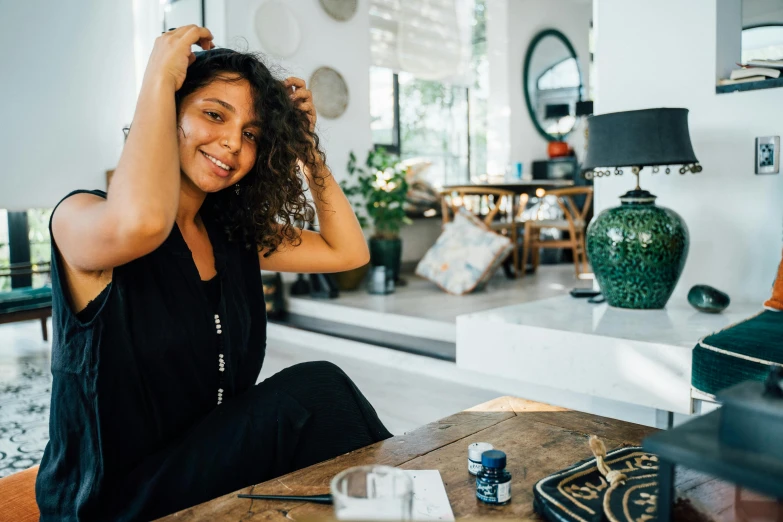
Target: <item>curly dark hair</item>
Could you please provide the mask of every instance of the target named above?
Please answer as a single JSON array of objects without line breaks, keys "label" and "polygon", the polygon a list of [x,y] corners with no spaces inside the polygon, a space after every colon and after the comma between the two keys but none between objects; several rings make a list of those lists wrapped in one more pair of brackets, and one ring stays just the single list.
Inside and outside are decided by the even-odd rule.
[{"label": "curly dark hair", "polygon": [[188,95],[216,80],[249,82],[254,100],[256,115],[263,124],[257,143],[256,162],[248,174],[239,182],[240,190],[237,196],[234,187],[207,195],[201,212],[211,216],[222,226],[231,241],[241,241],[247,249],[268,250],[267,256],[274,252],[285,238],[295,247],[302,241],[297,227],[313,221],[315,214],[312,204],[307,199],[298,164],[299,159],[312,174],[315,186],[310,187],[318,198],[324,184],[323,175],[317,168],[319,162],[325,166],[325,154],[320,148],[318,136],[310,130],[310,120],[304,112],[295,108],[281,80],[275,77],[257,54],[220,48],[196,53],[196,59],[189,67],[183,85],[176,93],[176,104],[178,112],[182,102]]}]

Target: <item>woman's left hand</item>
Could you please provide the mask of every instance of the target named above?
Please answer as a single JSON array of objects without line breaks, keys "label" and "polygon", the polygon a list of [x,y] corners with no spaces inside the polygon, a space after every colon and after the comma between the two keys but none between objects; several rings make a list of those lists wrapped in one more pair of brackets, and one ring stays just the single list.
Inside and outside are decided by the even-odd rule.
[{"label": "woman's left hand", "polygon": [[[306,84],[304,80],[296,77],[288,77],[283,83],[295,107],[305,112],[310,122],[310,131],[313,132],[316,124],[317,116],[312,97],[312,92],[306,88]],[[292,86],[296,88],[294,92],[290,92]]]}]

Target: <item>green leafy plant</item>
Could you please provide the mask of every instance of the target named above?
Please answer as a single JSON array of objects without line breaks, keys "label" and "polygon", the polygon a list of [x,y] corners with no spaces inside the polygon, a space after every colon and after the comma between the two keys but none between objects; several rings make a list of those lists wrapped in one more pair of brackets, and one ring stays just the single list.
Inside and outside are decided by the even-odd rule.
[{"label": "green leafy plant", "polygon": [[413,222],[406,216],[404,205],[409,187],[405,176],[406,170],[397,157],[390,154],[382,148],[369,151],[364,166],[358,166],[355,154],[351,151],[347,167],[350,178],[341,182],[341,188],[352,203],[362,228],[367,227],[371,221],[375,231],[373,237],[380,239],[393,239],[398,237],[401,227]]}]

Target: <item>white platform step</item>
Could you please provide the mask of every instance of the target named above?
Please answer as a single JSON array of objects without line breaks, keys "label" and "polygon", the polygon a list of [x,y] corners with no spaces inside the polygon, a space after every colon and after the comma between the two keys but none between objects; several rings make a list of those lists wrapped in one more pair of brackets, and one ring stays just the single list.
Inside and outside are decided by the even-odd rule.
[{"label": "white platform step", "polygon": [[[330,354],[350,357],[376,365],[405,370],[424,379],[444,380],[472,387],[494,391],[499,395],[512,395],[594,414],[650,426],[657,426],[656,409],[630,404],[617,400],[605,399],[563,389],[557,389],[549,386],[522,382],[514,377],[489,376],[485,373],[459,366],[455,363],[334,337],[277,324],[268,324],[268,336],[271,343],[279,340],[304,346]],[[674,414],[675,425],[685,421],[689,416]],[[421,401],[426,401],[428,397],[422,397]],[[405,382],[398,385],[405,386]]]},{"label": "white platform step", "polygon": [[448,322],[358,308],[337,304],[326,299],[319,299],[292,297],[288,298],[288,311],[294,314],[393,333],[399,333],[414,337],[452,343],[456,343],[456,324]]}]

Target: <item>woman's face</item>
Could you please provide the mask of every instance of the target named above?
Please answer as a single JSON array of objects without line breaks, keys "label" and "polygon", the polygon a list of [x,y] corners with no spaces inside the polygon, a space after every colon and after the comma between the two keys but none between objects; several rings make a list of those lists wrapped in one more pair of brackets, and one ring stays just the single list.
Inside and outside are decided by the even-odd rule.
[{"label": "woman's face", "polygon": [[179,111],[179,150],[181,170],[189,181],[197,188],[206,193],[216,192],[232,186],[245,176],[255,164],[257,143],[260,135],[260,124],[255,113],[250,84],[243,79],[236,81],[216,80],[189,95],[182,101]]}]

